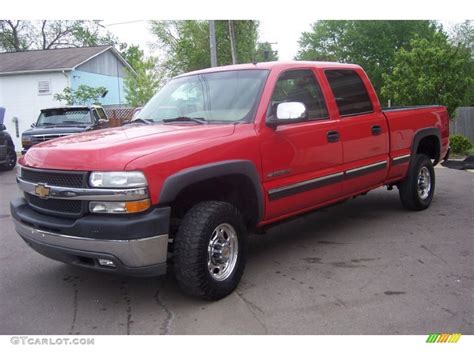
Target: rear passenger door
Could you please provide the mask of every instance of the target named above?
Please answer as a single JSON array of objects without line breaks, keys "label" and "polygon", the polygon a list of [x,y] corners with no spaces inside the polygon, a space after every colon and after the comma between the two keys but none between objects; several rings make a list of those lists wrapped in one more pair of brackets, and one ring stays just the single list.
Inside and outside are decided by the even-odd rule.
[{"label": "rear passenger door", "polygon": [[368,79],[362,70],[338,69],[326,69],[325,74],[337,106],[340,120],[339,129],[343,151],[343,170],[345,171],[343,188],[344,195],[360,192],[371,188],[385,180],[388,169],[389,139],[388,127],[385,117],[378,106],[378,101]]}]

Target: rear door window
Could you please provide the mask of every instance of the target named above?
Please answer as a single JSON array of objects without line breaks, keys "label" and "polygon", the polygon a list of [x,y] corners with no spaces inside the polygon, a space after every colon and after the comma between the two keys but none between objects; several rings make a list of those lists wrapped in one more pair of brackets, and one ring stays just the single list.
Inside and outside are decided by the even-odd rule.
[{"label": "rear door window", "polygon": [[359,75],[354,70],[327,70],[325,73],[335,99],[340,115],[343,116],[356,115],[373,112],[373,106],[365,86]]}]

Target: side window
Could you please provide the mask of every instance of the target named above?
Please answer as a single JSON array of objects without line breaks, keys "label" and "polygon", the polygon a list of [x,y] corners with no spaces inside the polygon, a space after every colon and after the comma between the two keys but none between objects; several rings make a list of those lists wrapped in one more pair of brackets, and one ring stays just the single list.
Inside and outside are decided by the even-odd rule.
[{"label": "side window", "polygon": [[363,82],[357,73],[352,70],[327,70],[325,73],[332,91],[341,116],[350,115],[355,115],[364,113],[368,113],[373,111],[372,103]]},{"label": "side window", "polygon": [[98,108],[96,109],[100,119],[106,120],[108,119],[103,109],[102,108]]},{"label": "side window", "polygon": [[284,73],[280,76],[273,92],[270,105],[269,115],[276,115],[276,112],[278,104],[284,102],[300,102],[305,105],[308,113],[308,120],[315,120],[328,118],[327,110],[324,98],[321,89],[314,76],[311,70],[292,70]]},{"label": "side window", "polygon": [[95,122],[99,122],[99,120],[100,118],[98,113],[96,109],[93,109],[92,111],[94,119]]}]

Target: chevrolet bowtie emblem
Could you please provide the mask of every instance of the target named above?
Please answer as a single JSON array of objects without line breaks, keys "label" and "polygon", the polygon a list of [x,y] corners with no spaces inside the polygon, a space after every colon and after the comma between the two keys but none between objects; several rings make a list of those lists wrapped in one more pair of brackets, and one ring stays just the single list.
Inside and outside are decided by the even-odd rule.
[{"label": "chevrolet bowtie emblem", "polygon": [[35,195],[41,198],[46,198],[49,196],[50,192],[50,188],[49,188],[42,184],[38,184],[35,188]]}]

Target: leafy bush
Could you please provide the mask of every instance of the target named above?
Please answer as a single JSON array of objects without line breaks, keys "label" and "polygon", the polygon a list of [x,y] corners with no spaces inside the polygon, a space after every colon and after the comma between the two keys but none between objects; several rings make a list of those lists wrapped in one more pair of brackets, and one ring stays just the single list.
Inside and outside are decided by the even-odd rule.
[{"label": "leafy bush", "polygon": [[450,137],[450,143],[451,151],[454,153],[460,154],[464,153],[473,147],[473,146],[469,140],[469,139],[464,136],[460,135],[453,135],[451,136]]}]

